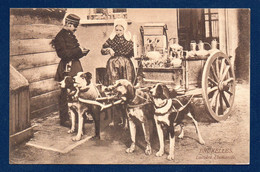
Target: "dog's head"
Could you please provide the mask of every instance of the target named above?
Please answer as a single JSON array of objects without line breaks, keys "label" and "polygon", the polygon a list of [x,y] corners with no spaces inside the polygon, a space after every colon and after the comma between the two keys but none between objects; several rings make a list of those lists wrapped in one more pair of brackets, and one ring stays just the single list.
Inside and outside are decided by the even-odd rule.
[{"label": "dog's head", "polygon": [[75,84],[79,87],[83,87],[89,85],[91,83],[92,75],[90,72],[78,72],[76,76],[74,76]]},{"label": "dog's head", "polygon": [[61,88],[70,88],[74,87],[74,78],[70,76],[65,76],[63,80],[60,82],[59,83]]},{"label": "dog's head", "polygon": [[150,90],[151,95],[155,98],[166,99],[173,98],[177,96],[177,94],[176,90],[174,90],[170,91],[168,87],[165,85],[161,83],[157,83],[157,84],[153,86]]},{"label": "dog's head", "polygon": [[125,79],[119,79],[121,80],[117,80],[114,85],[110,86],[106,88],[106,91],[111,91],[116,95],[119,97],[124,97],[128,100],[130,100],[134,98],[135,97],[134,92],[134,88],[131,82]]}]

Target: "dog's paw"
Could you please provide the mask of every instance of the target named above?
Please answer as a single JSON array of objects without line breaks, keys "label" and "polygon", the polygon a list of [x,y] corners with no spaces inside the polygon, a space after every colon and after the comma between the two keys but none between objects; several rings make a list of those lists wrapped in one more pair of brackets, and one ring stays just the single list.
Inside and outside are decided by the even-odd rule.
[{"label": "dog's paw", "polygon": [[81,139],[81,135],[77,136],[79,135],[76,136],[71,139],[74,141],[79,141]]},{"label": "dog's paw", "polygon": [[126,125],[122,128],[125,130],[129,129],[128,128],[128,125]]},{"label": "dog's paw", "polygon": [[152,150],[150,146],[147,146],[145,152],[146,155],[151,155],[152,154]]},{"label": "dog's paw", "polygon": [[161,157],[164,153],[163,151],[158,151],[156,154],[157,157]]},{"label": "dog's paw", "polygon": [[72,129],[67,132],[69,134],[76,132],[75,131],[75,129]]},{"label": "dog's paw", "polygon": [[126,153],[130,153],[134,152],[135,148],[135,144],[133,142],[130,147],[126,149]]},{"label": "dog's paw", "polygon": [[182,132],[178,137],[179,139],[183,139],[184,135]]},{"label": "dog's paw", "polygon": [[168,155],[167,158],[167,160],[174,160],[174,155]]},{"label": "dog's paw", "polygon": [[114,122],[112,122],[108,125],[111,127],[115,126],[114,125]]},{"label": "dog's paw", "polygon": [[126,153],[130,153],[134,152],[134,149],[130,148],[127,148],[126,151]]},{"label": "dog's paw", "polygon": [[118,125],[120,126],[125,130],[129,129],[128,128],[128,127],[127,123],[123,124],[125,123],[119,123]]},{"label": "dog's paw", "polygon": [[202,139],[200,139],[199,142],[200,144],[205,145],[205,141]]}]

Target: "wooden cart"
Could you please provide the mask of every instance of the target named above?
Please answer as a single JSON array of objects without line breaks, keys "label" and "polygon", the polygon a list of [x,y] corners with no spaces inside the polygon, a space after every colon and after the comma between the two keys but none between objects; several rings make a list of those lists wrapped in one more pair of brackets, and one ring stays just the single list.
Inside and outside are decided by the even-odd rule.
[{"label": "wooden cart", "polygon": [[[231,112],[233,106],[235,94],[235,79],[234,70],[229,57],[218,49],[210,50],[208,55],[201,56],[197,55],[192,56],[187,50],[181,57],[182,61],[181,65],[177,67],[166,65],[167,61],[163,66],[145,66],[144,63],[152,59],[146,56],[148,51],[156,51],[160,53],[162,59],[166,57],[166,61],[169,60],[169,49],[167,35],[167,26],[164,24],[147,24],[142,26],[140,30],[143,41],[143,54],[139,57],[134,58],[138,61],[137,73],[144,77],[142,84],[143,87],[151,86],[159,82],[165,83],[169,88],[176,89],[179,96],[191,95],[202,96],[210,115],[214,120],[218,121],[225,120]],[[148,42],[147,40],[159,40],[157,42],[159,46],[151,48],[149,47],[152,41]]]}]

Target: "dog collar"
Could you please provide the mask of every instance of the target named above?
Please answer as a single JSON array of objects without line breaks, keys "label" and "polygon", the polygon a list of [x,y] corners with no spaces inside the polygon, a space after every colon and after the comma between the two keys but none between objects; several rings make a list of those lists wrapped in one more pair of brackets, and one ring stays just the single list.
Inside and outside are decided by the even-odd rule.
[{"label": "dog collar", "polygon": [[155,114],[158,115],[163,115],[169,112],[172,107],[173,101],[172,103],[172,99],[167,99],[167,100],[166,104],[162,107],[159,107],[159,108],[155,106]]}]

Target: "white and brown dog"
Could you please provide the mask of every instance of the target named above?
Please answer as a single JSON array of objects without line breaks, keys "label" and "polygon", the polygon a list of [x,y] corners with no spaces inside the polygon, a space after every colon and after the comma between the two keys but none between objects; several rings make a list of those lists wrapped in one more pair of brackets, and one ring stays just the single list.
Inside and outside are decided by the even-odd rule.
[{"label": "white and brown dog", "polygon": [[75,117],[78,113],[78,97],[79,91],[78,87],[76,87],[74,80],[75,79],[71,76],[65,76],[65,78],[59,83],[61,88],[65,88],[67,92],[68,110],[68,114],[70,115],[72,123],[71,129],[67,132],[69,133],[73,133],[75,130],[75,121],[76,121]]},{"label": "white and brown dog", "polygon": [[[185,97],[179,98],[170,98],[165,94],[165,89],[167,90],[165,86],[161,84],[156,84],[150,91],[152,95],[155,109],[155,112],[154,117],[158,134],[160,147],[159,151],[155,155],[161,157],[164,153],[164,140],[163,127],[166,127],[169,134],[170,142],[170,147],[169,154],[167,158],[169,160],[173,160],[174,158],[175,136],[174,129],[176,125],[182,124],[184,117],[186,116],[192,119],[194,126],[195,124],[196,131],[198,135],[200,145],[201,144],[205,144],[204,140],[202,138],[199,130],[197,121],[196,121],[192,115],[193,110],[190,103],[192,96],[189,98]],[[181,132],[179,136],[179,138],[183,138],[184,133],[183,129],[183,125],[179,125],[181,126]]]},{"label": "white and brown dog", "polygon": [[127,117],[128,117],[130,133],[132,142],[130,147],[126,149],[127,154],[128,153],[132,153],[135,149],[136,143],[136,122],[140,122],[142,126],[145,138],[146,145],[145,154],[150,155],[152,152],[150,140],[150,134],[151,126],[153,119],[154,110],[153,105],[150,98],[149,93],[144,91],[140,89],[135,89],[133,85],[128,80],[124,79],[119,79],[121,80],[117,80],[115,84],[109,88],[113,90],[116,94],[124,100],[127,106]]},{"label": "white and brown dog", "polygon": [[67,133],[71,133],[75,132],[75,126],[76,119],[75,117],[78,113],[78,130],[77,134],[72,140],[76,141],[80,140],[82,135],[83,135],[83,117],[86,113],[91,114],[94,120],[95,124],[95,134],[94,139],[100,139],[100,112],[102,108],[102,104],[95,101],[98,97],[102,96],[101,95],[99,91],[93,83],[91,82],[92,74],[88,72],[78,72],[77,75],[73,77],[67,76],[65,78],[61,83],[61,87],[63,88],[67,88],[68,92],[72,92],[73,96],[68,96],[72,98],[68,103],[69,108],[69,112],[71,116],[72,124],[71,129]]}]

